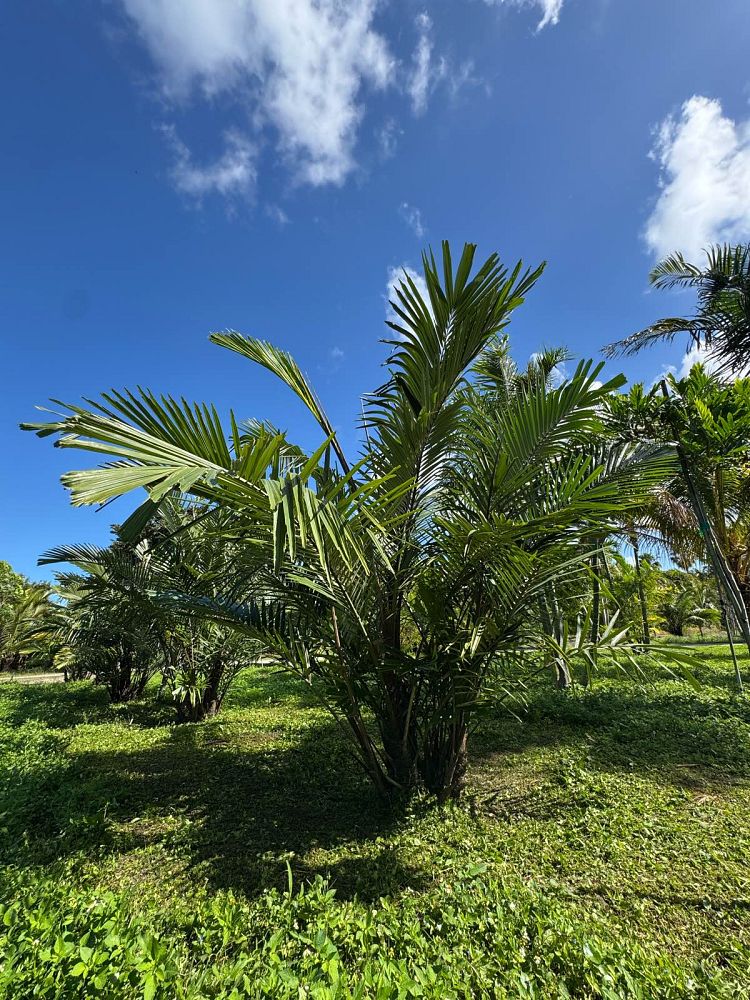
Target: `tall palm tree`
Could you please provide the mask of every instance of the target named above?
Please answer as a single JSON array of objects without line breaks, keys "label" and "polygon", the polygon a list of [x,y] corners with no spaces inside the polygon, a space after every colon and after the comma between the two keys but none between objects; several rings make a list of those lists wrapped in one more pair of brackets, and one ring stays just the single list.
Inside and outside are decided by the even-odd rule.
[{"label": "tall palm tree", "polygon": [[622,376],[600,383],[601,367],[585,361],[556,389],[543,379],[520,380],[514,391],[494,384],[485,364],[512,316],[542,271],[505,268],[494,254],[473,272],[475,247],[467,244],[456,267],[445,243],[441,262],[423,254],[425,297],[407,273],[396,291],[386,379],[364,402],[362,453],[351,462],[310,383],[290,355],[269,344],[234,333],[213,334],[210,340],[270,370],[303,402],[323,433],[321,446],[306,456],[265,423],[241,428],[231,413],[227,432],[213,409],[147,393],[106,393],[101,403],[66,407],[62,416],[26,428],[114,462],[63,476],[75,504],[92,504],[144,487],[149,495],[124,528],[138,527],[177,489],[201,510],[220,513],[215,537],[234,546],[224,592],[200,601],[203,612],[261,639],[277,660],[303,677],[353,738],[363,766],[383,796],[393,799],[422,786],[442,798],[459,794],[466,769],[469,723],[478,705],[505,685],[508,668],[549,646],[538,612],[540,594],[586,565],[593,540],[671,469],[671,450],[622,444],[618,459],[603,462],[589,440],[600,432],[603,401],[624,382]]},{"label": "tall palm tree", "polygon": [[706,250],[706,265],[702,267],[686,261],[680,252],[663,259],[650,273],[649,280],[652,286],[658,289],[678,288],[695,290],[697,298],[695,313],[689,317],[667,317],[632,335],[605,348],[606,355],[633,354],[655,342],[664,340],[671,341],[682,334],[687,334],[694,346],[708,348],[723,373],[747,371],[750,354],[750,244],[731,246],[726,244],[713,246]]}]

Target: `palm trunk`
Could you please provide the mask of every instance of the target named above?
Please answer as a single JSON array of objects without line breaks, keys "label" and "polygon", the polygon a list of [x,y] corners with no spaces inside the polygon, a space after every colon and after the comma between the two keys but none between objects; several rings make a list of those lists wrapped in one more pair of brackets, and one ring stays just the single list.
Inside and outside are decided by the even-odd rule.
[{"label": "palm trunk", "polygon": [[186,696],[176,703],[177,723],[195,723],[214,716],[219,712],[220,702],[212,690],[205,689],[203,693],[194,700]]},{"label": "palm trunk", "polygon": [[198,722],[216,715],[220,709],[223,698],[222,681],[227,665],[224,660],[222,653],[218,652],[212,656],[206,676],[205,684],[197,697],[192,697],[188,694],[184,695],[176,704],[178,723]]},{"label": "palm trunk", "polygon": [[126,644],[122,644],[116,666],[108,681],[107,686],[110,699],[113,703],[120,703],[130,701],[140,696],[145,685],[145,680],[139,684],[140,673],[134,673],[135,666],[133,652]]},{"label": "palm trunk", "polygon": [[413,705],[410,690],[401,680],[393,678],[389,684],[387,718],[381,726],[381,736],[389,785],[388,797],[408,799],[419,787],[420,781],[416,736],[413,725],[412,712]]},{"label": "palm trunk", "polygon": [[[417,687],[403,682],[400,690],[390,694],[389,720],[381,726],[381,737],[387,777],[385,796],[391,802],[406,802],[416,793],[423,791],[436,796],[439,803],[458,798],[464,788],[467,765],[468,728],[464,711],[457,706],[462,700],[451,687],[440,713],[435,706],[422,706],[421,720],[416,719]],[[437,714],[438,722],[433,721]]]},{"label": "palm trunk", "polygon": [[[596,648],[600,638],[601,628],[601,609],[602,605],[599,557],[599,551],[595,551],[591,559],[591,567],[593,578],[592,611],[591,615],[590,638],[593,648],[591,654],[595,666],[598,658]],[[583,681],[585,688],[591,685],[590,668],[587,663]]]},{"label": "palm trunk", "polygon": [[428,745],[428,751],[420,762],[420,774],[426,790],[436,795],[440,803],[459,798],[464,787],[468,760],[467,748],[468,732],[463,713],[459,713],[458,718],[446,727],[442,727],[432,745]]},{"label": "palm trunk", "polygon": [[638,594],[641,617],[642,631],[642,641],[645,646],[650,646],[650,631],[648,621],[648,609],[646,597],[640,557],[640,548],[637,533],[632,531],[629,537],[630,542],[633,549]]},{"label": "palm trunk", "polygon": [[[553,587],[550,594],[552,609],[548,605],[546,595],[540,596],[539,601],[540,612],[544,633],[559,642],[561,637],[559,633],[559,611]],[[567,663],[558,655],[553,655],[547,662],[552,666],[555,685],[558,690],[567,690],[571,684],[571,677]]]}]

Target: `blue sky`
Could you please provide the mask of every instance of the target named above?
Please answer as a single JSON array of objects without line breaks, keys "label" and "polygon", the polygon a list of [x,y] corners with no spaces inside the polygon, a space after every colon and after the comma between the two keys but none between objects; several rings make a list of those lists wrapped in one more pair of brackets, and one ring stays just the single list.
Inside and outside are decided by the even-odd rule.
[{"label": "blue sky", "polygon": [[[318,435],[269,375],[206,342],[211,330],[235,328],[290,349],[314,380],[345,441],[353,445],[359,394],[378,383],[387,287],[393,268],[418,267],[420,248],[443,239],[478,242],[481,254],[498,250],[507,261],[549,262],[547,272],[511,326],[514,353],[522,360],[542,344],[565,344],[579,356],[597,356],[601,346],[687,304],[647,290],[646,274],[658,253],[680,248],[691,254],[712,240],[750,238],[750,7],[747,0],[442,0],[427,4],[400,0],[73,0],[6,0],[0,11],[0,71],[5,99],[0,152],[3,234],[0,304],[3,368],[0,423],[4,456],[0,556],[33,577],[38,553],[59,542],[107,539],[109,523],[132,507],[123,501],[103,512],[71,509],[57,477],[86,459],[17,430],[51,396],[73,401],[111,387],[142,385],[235,409],[239,417],[266,417],[312,445]],[[684,348],[675,344],[611,366],[638,380],[684,362]]]}]

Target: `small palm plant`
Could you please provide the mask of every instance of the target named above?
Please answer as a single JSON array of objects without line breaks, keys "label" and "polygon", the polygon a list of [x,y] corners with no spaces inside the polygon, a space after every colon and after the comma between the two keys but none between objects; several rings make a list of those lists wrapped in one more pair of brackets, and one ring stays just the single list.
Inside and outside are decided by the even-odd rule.
[{"label": "small palm plant", "polygon": [[194,722],[217,713],[236,673],[252,659],[252,645],[246,638],[207,617],[203,606],[216,598],[218,582],[223,582],[231,547],[207,533],[207,511],[198,519],[174,497],[169,497],[152,513],[135,541],[124,540],[122,528],[115,528],[116,539],[109,547],[84,546],[61,546],[43,555],[41,563],[69,563],[78,571],[58,574],[59,588],[65,602],[60,611],[59,633],[64,649],[58,659],[68,676],[90,677],[107,687],[113,702],[129,701],[141,697],[150,678],[159,671],[176,707],[178,721]]},{"label": "small palm plant", "polygon": [[720,612],[715,606],[705,603],[705,595],[691,582],[686,582],[669,592],[659,604],[657,608],[665,629],[669,634],[679,637],[685,636],[685,629],[696,627],[702,634],[703,629],[710,626],[719,627],[721,620]]},{"label": "small palm plant", "polygon": [[55,616],[56,608],[51,599],[51,590],[47,585],[25,583],[20,594],[3,609],[4,613],[0,619],[0,670],[16,671],[27,666],[50,663],[52,658],[49,642],[49,636]]},{"label": "small palm plant", "polygon": [[[232,552],[213,595],[172,592],[171,600],[262,641],[268,655],[303,678],[351,736],[362,764],[381,794],[392,801],[423,787],[443,799],[458,795],[464,783],[470,725],[481,705],[502,696],[511,674],[550,646],[538,609],[551,585],[585,573],[590,554],[615,521],[664,476],[671,461],[670,450],[621,444],[605,458],[591,441],[600,434],[603,401],[625,381],[619,377],[600,383],[601,366],[581,362],[570,378],[551,388],[544,377],[508,378],[502,343],[505,328],[542,270],[506,269],[495,254],[474,271],[475,247],[467,244],[456,267],[446,243],[439,264],[431,253],[423,256],[425,296],[406,273],[396,293],[385,382],[364,400],[362,452],[355,462],[346,454],[316,392],[290,355],[265,342],[232,333],[213,334],[211,340],[271,371],[304,403],[323,434],[319,449],[306,455],[272,427],[258,421],[241,427],[231,413],[226,431],[214,409],[142,392],[106,394],[100,403],[69,407],[51,421],[26,427],[57,438],[57,444],[114,458],[103,466],[64,475],[74,504],[95,504],[142,487],[149,496],[125,524],[125,531],[139,529],[170,496],[179,492],[207,522],[207,535]],[[574,644],[577,655],[587,652],[583,641]]]},{"label": "small palm plant", "polygon": [[40,559],[41,564],[70,563],[76,570],[58,573],[58,591],[62,601],[58,614],[56,666],[63,670],[67,679],[93,678],[95,682],[106,687],[112,703],[127,702],[141,697],[148,681],[160,667],[161,661],[157,624],[149,600],[149,589],[152,582],[147,552],[143,546],[131,546],[117,540],[107,548],[86,545],[62,546],[48,552]]}]

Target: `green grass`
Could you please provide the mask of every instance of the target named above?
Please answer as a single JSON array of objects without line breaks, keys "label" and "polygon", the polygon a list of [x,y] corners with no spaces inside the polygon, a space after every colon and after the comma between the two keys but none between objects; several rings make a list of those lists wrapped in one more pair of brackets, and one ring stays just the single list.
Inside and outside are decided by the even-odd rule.
[{"label": "green grass", "polygon": [[152,698],[132,706],[109,706],[104,692],[89,685],[2,685],[0,696],[0,997],[212,998],[305,997],[743,997],[750,989],[750,702],[734,695],[727,647],[700,649],[700,690],[664,679],[644,687],[623,679],[598,679],[591,691],[533,691],[520,721],[500,712],[485,717],[473,738],[470,789],[462,805],[438,809],[423,801],[397,817],[382,809],[334,725],[295,680],[260,670],[243,673],[218,720],[175,728],[169,708]]}]

